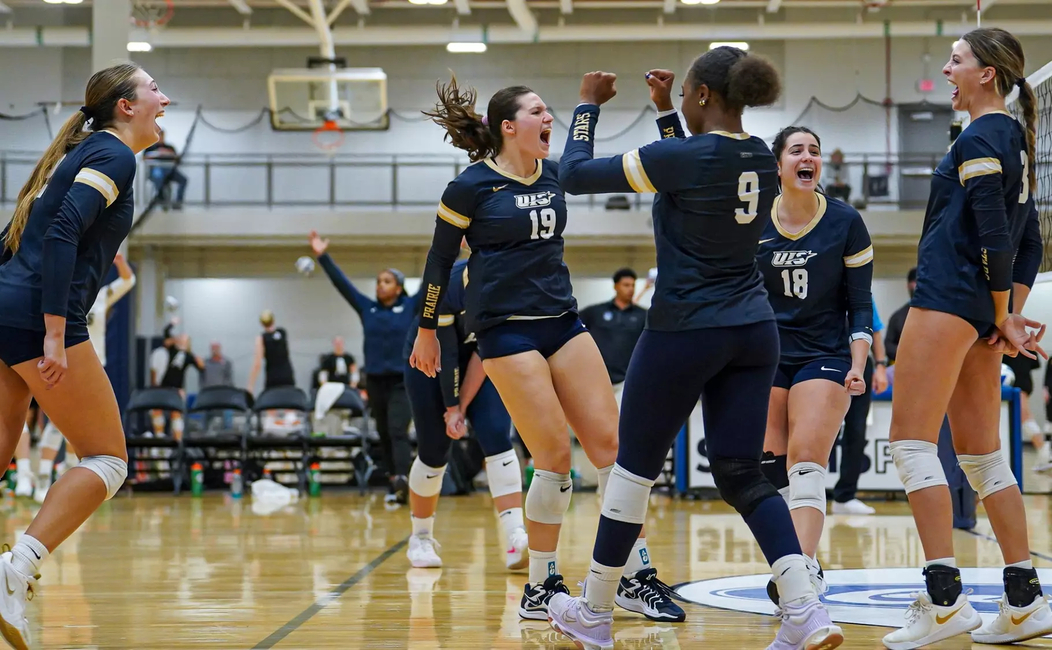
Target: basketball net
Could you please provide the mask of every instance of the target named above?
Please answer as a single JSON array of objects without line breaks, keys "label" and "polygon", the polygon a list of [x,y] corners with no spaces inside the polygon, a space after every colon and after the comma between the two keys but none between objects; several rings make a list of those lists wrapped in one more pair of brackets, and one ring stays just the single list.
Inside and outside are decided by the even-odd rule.
[{"label": "basketball net", "polygon": [[346,138],[345,134],[336,121],[326,120],[319,128],[314,131],[312,138],[314,145],[329,155],[334,155],[343,144]]},{"label": "basketball net", "polygon": [[174,5],[173,0],[131,0],[131,14],[130,19],[133,26],[154,33],[163,28],[171,19],[174,14]]}]

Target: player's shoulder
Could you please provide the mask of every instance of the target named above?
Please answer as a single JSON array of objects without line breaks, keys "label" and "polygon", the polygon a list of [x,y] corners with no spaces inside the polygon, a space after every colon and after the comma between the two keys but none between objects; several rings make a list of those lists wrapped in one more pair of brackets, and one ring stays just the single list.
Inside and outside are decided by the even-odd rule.
[{"label": "player's shoulder", "polygon": [[105,131],[101,131],[92,134],[76,147],[75,151],[86,161],[101,160],[134,167],[136,162],[135,155],[130,148],[114,135]]},{"label": "player's shoulder", "polygon": [[559,164],[551,159],[546,158],[541,160],[542,170],[542,177],[558,180]]}]

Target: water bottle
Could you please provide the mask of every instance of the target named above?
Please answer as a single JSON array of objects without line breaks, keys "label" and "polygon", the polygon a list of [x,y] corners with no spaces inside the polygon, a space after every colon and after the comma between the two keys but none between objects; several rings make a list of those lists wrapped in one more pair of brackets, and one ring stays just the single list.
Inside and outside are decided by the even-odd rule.
[{"label": "water bottle", "polygon": [[191,468],[190,477],[193,496],[198,497],[202,496],[204,488],[203,479],[203,466],[199,463],[194,463]]},{"label": "water bottle", "polygon": [[525,473],[525,489],[528,490],[532,481],[534,473],[534,467],[532,458],[527,465]]},{"label": "water bottle", "polygon": [[243,482],[240,468],[234,468],[231,483],[231,494],[234,499],[241,499],[243,492]]},{"label": "water bottle", "polygon": [[316,462],[310,465],[309,480],[309,492],[310,496],[320,496],[321,492],[320,471],[320,464]]},{"label": "water bottle", "polygon": [[17,466],[15,462],[11,462],[6,475],[6,485],[7,491],[13,493],[15,489],[17,480]]}]

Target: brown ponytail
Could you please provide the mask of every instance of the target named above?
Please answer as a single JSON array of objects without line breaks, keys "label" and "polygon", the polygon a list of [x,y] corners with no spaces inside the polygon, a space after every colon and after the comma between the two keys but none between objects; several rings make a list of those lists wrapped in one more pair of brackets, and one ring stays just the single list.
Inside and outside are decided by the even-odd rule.
[{"label": "brown ponytail", "polygon": [[[28,180],[19,193],[15,210],[2,245],[13,254],[18,252],[21,239],[34,202],[46,184],[59,161],[93,132],[102,130],[112,124],[114,111],[118,101],[122,98],[132,102],[135,98],[136,81],[134,77],[140,68],[131,62],[112,66],[96,73],[89,79],[85,93],[85,106],[66,121],[35,167]],[[90,130],[85,130],[86,123],[91,119]]]},{"label": "brown ponytail", "polygon": [[1026,135],[1026,148],[1029,165],[1029,185],[1031,194],[1036,196],[1036,168],[1037,164],[1036,155],[1036,137],[1038,122],[1037,103],[1035,94],[1030,84],[1023,79],[1018,83],[1019,91],[1018,101],[1022,110],[1024,124]]},{"label": "brown ponytail", "polygon": [[501,127],[504,121],[514,121],[519,108],[519,97],[534,92],[525,86],[515,86],[502,89],[491,98],[485,117],[475,112],[477,93],[474,88],[461,89],[454,74],[448,84],[437,83],[438,100],[434,112],[423,111],[424,115],[446,130],[446,137],[453,146],[468,152],[469,159],[473,162],[497,155],[501,152],[503,145]]}]

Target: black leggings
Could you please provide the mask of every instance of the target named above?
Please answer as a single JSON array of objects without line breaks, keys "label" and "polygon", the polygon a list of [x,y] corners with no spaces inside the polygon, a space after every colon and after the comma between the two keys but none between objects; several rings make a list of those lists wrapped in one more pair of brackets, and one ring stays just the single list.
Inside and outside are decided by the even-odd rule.
[{"label": "black leggings", "polygon": [[384,454],[384,469],[389,476],[408,476],[412,455],[408,435],[411,412],[402,374],[367,375],[367,389],[371,414],[375,421]]},{"label": "black leggings", "polygon": [[845,503],[855,498],[859,477],[863,471],[866,460],[865,452],[867,427],[866,423],[872,399],[872,380],[874,369],[872,359],[868,358],[864,374],[866,390],[862,395],[852,397],[848,412],[845,417],[843,430],[840,442],[841,450],[839,469],[839,478],[833,490],[834,501],[841,503]]}]

